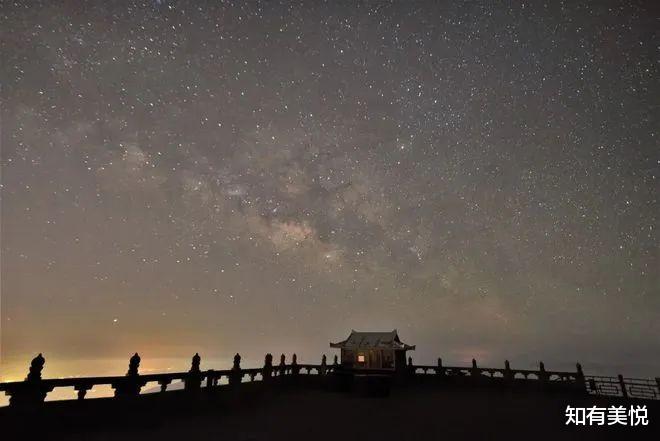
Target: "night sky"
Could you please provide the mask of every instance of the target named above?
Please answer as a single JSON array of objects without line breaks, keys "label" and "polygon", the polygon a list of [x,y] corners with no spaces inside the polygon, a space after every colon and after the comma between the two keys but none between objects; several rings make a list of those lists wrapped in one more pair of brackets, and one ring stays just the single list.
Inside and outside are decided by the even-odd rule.
[{"label": "night sky", "polygon": [[229,368],[229,358],[240,351],[247,365],[261,365],[264,352],[297,354],[302,362],[319,362],[322,353],[335,354],[327,342],[345,339],[351,330],[398,330],[403,342],[418,345],[412,355],[417,362],[463,365],[475,356],[482,365],[532,367],[541,359],[549,370],[570,369],[580,360],[588,373],[657,376],[660,372],[659,109],[659,38],[655,2],[465,2],[451,1],[187,2],[164,1],[1,2],[2,184],[2,379],[24,378],[30,359],[39,351],[47,358],[44,376],[124,373],[131,353],[139,350],[145,367],[187,370],[191,354],[200,351],[203,368]]}]

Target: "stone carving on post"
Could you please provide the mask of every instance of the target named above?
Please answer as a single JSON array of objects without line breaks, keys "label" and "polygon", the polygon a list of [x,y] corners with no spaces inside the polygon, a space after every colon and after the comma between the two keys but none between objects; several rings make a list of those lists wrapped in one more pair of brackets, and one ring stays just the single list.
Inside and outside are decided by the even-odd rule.
[{"label": "stone carving on post", "polygon": [[291,369],[291,373],[295,376],[299,374],[300,368],[298,364],[297,363],[297,356],[295,353],[292,356]]},{"label": "stone carving on post", "polygon": [[41,373],[45,364],[45,359],[41,352],[31,361],[30,369],[29,367],[29,372],[26,378],[26,381],[36,382],[42,380]]},{"label": "stone carving on post", "polygon": [[240,365],[241,357],[238,353],[234,357],[233,366],[231,372],[229,376],[229,385],[233,386],[241,383],[242,377],[243,376]]},{"label": "stone carving on post", "polygon": [[445,369],[442,364],[442,360],[443,359],[439,358],[437,360],[437,367],[435,370],[437,375],[441,376],[445,376]]},{"label": "stone carving on post", "polygon": [[505,369],[503,377],[506,381],[513,381],[514,379],[514,374],[511,369],[509,360],[505,360]]},{"label": "stone carving on post", "polygon": [[333,366],[336,367],[338,366],[338,357],[335,353],[333,360]]},{"label": "stone carving on post", "polygon": [[129,368],[126,375],[129,376],[138,376],[139,374],[138,372],[141,359],[138,353],[137,352],[130,358],[129,363]]},{"label": "stone carving on post", "polygon": [[197,352],[192,358],[191,363],[191,367],[188,373],[187,377],[184,381],[184,389],[188,391],[199,391],[201,387],[202,378],[202,374],[200,368],[201,358]]},{"label": "stone carving on post", "polygon": [[577,363],[576,366],[577,371],[576,378],[576,383],[579,388],[586,393],[587,393],[586,386],[585,377],[580,363]]},{"label": "stone carving on post", "polygon": [[549,379],[549,376],[542,361],[540,361],[539,366],[539,380],[543,383],[547,383]]},{"label": "stone carving on post", "polygon": [[473,358],[472,361],[472,366],[470,372],[470,374],[471,376],[476,378],[476,377],[480,376],[481,372],[477,365],[476,359]]},{"label": "stone carving on post", "polygon": [[324,375],[326,373],[327,369],[327,359],[325,354],[323,354],[322,357],[321,364],[319,372],[320,375]]},{"label": "stone carving on post", "polygon": [[280,371],[279,370],[279,375],[285,375],[286,373],[286,361],[285,354],[281,354],[279,367]]},{"label": "stone carving on post", "polygon": [[138,396],[142,386],[147,382],[143,382],[139,377],[139,367],[141,359],[137,352],[129,359],[129,367],[126,375],[123,379],[116,383],[112,384],[112,386],[115,390],[115,397],[131,397]]},{"label": "stone carving on post", "polygon": [[264,366],[262,370],[262,376],[264,381],[267,381],[271,379],[273,370],[273,363],[272,365],[273,358],[272,354],[268,353],[265,356],[264,362]]},{"label": "stone carving on post", "polygon": [[408,357],[407,371],[409,375],[411,375],[415,374],[415,368],[413,365],[413,361],[411,356]]},{"label": "stone carving on post", "polygon": [[42,405],[48,392],[52,391],[53,387],[45,385],[41,377],[41,373],[45,364],[45,359],[40,352],[32,361],[25,382],[19,384],[11,388],[6,390],[6,394],[10,396],[9,404],[13,407],[36,407]]}]

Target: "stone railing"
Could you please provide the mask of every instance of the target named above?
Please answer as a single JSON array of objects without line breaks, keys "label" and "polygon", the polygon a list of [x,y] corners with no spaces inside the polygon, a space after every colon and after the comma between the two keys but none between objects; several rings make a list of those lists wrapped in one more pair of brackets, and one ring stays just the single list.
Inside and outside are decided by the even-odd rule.
[{"label": "stone railing", "polygon": [[10,407],[36,407],[43,403],[50,392],[57,388],[73,388],[77,393],[78,400],[85,400],[87,392],[96,386],[109,385],[114,391],[114,396],[119,399],[139,396],[143,388],[149,383],[158,383],[161,393],[167,392],[169,385],[175,382],[183,382],[183,390],[189,393],[216,390],[224,379],[230,388],[242,383],[278,381],[279,377],[314,376],[324,376],[331,373],[387,374],[405,381],[421,381],[432,377],[443,381],[463,384],[463,379],[468,382],[483,384],[533,385],[561,388],[588,394],[641,399],[660,399],[660,377],[654,380],[625,378],[620,375],[616,377],[585,376],[578,362],[575,372],[547,371],[542,361],[537,370],[512,369],[507,360],[503,368],[493,368],[479,367],[473,358],[471,367],[444,366],[439,358],[437,365],[414,365],[410,357],[405,369],[392,370],[362,369],[348,369],[339,365],[335,355],[333,364],[328,365],[324,354],[320,364],[298,364],[296,354],[292,355],[291,362],[287,364],[285,354],[281,355],[279,364],[274,365],[271,353],[266,355],[263,367],[247,369],[240,367],[241,356],[236,353],[231,370],[200,370],[201,357],[197,354],[193,356],[190,370],[185,372],[154,374],[139,374],[140,357],[137,353],[131,357],[126,375],[122,376],[55,379],[42,379],[41,374],[46,360],[40,354],[33,359],[26,380],[19,382],[0,383],[0,391],[10,396]]},{"label": "stone railing", "polygon": [[337,360],[336,356],[333,365],[328,365],[324,354],[320,364],[298,364],[296,353],[292,357],[291,363],[287,364],[283,353],[279,365],[273,366],[271,353],[266,355],[263,368],[244,369],[240,366],[241,356],[236,353],[232,369],[225,370],[211,370],[201,371],[200,366],[201,358],[198,353],[193,356],[190,370],[185,372],[154,374],[139,374],[140,357],[137,353],[130,358],[128,372],[123,376],[88,377],[57,379],[41,379],[41,373],[46,362],[41,353],[33,359],[26,381],[0,383],[0,390],[10,397],[10,407],[34,407],[44,402],[47,395],[57,388],[73,388],[77,393],[78,400],[84,400],[88,391],[97,386],[109,385],[113,389],[115,398],[126,398],[138,396],[145,385],[154,382],[158,384],[161,392],[165,392],[171,383],[179,381],[183,383],[185,391],[194,392],[204,389],[211,390],[219,386],[222,380],[226,379],[229,387],[244,382],[269,381],[275,377],[305,375],[325,375],[337,369]]}]

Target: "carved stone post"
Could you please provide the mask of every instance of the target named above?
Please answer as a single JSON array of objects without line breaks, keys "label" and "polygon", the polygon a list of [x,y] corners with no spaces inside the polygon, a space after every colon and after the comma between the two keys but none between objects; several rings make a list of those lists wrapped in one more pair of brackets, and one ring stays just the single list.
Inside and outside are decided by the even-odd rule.
[{"label": "carved stone post", "polygon": [[233,386],[241,383],[242,378],[243,374],[242,374],[240,365],[241,357],[238,353],[234,357],[233,367],[229,376],[229,386]]},{"label": "carved stone post", "polygon": [[40,352],[31,362],[30,369],[29,367],[29,372],[26,378],[26,381],[36,382],[41,381],[42,377],[41,378],[41,373],[45,364],[45,359]]},{"label": "carved stone post", "polygon": [[325,375],[327,370],[327,361],[326,356],[324,353],[322,356],[321,364],[319,372],[320,375]]},{"label": "carved stone post", "polygon": [[129,376],[135,376],[139,375],[139,365],[141,361],[141,359],[137,352],[130,358],[129,363],[129,368],[126,375]]},{"label": "carved stone post", "polygon": [[436,374],[440,376],[445,376],[445,369],[442,364],[442,360],[443,359],[439,358],[437,360],[437,367],[435,370]]},{"label": "carved stone post", "polygon": [[618,378],[619,383],[621,390],[622,395],[624,398],[628,398],[628,392],[626,388],[626,383],[625,385],[624,377],[620,374],[619,373]]},{"label": "carved stone post", "polygon": [[475,378],[481,375],[481,372],[477,365],[476,359],[472,359],[472,367],[470,371],[470,373],[471,377],[475,377]]},{"label": "carved stone post", "polygon": [[197,352],[192,358],[191,365],[191,369],[189,370],[187,378],[184,381],[184,386],[185,390],[190,391],[199,391],[201,387],[202,378],[202,374],[200,368],[201,358]]},{"label": "carved stone post", "polygon": [[112,386],[115,390],[115,397],[130,397],[139,396],[141,388],[143,384],[139,377],[139,367],[141,359],[137,352],[129,359],[129,367],[126,376],[122,380],[117,383],[112,384]]},{"label": "carved stone post", "polygon": [[408,375],[414,375],[415,373],[415,368],[413,365],[413,361],[411,356],[408,357],[407,371]]},{"label": "carved stone post", "polygon": [[293,356],[292,354],[291,371],[292,375],[296,376],[299,374],[300,368],[298,364],[297,363],[297,356],[294,352]]},{"label": "carved stone post", "polygon": [[546,371],[544,365],[545,364],[541,361],[540,360],[539,367],[539,374],[538,376],[540,381],[544,384],[548,382],[549,376]]},{"label": "carved stone post", "polygon": [[272,354],[268,353],[265,356],[263,369],[262,370],[262,377],[264,381],[268,381],[271,379],[273,370],[273,366],[272,362],[273,358]]},{"label": "carved stone post", "polygon": [[581,364],[577,362],[576,367],[577,371],[576,376],[576,384],[580,389],[582,391],[586,393],[587,393],[585,378],[582,368]]},{"label": "carved stone post", "polygon": [[338,357],[335,353],[333,360],[333,366],[336,367],[338,366]]},{"label": "carved stone post", "polygon": [[286,361],[285,354],[281,354],[279,367],[280,369],[279,375],[285,375],[286,373]]},{"label": "carved stone post", "polygon": [[514,374],[511,369],[509,360],[505,360],[505,371],[503,376],[506,382],[507,381],[513,381],[514,378]]},{"label": "carved stone post", "polygon": [[52,391],[53,387],[45,385],[41,377],[41,373],[45,364],[45,359],[40,352],[31,362],[28,374],[25,381],[5,391],[10,397],[9,404],[13,407],[37,407],[42,405],[48,392]]}]

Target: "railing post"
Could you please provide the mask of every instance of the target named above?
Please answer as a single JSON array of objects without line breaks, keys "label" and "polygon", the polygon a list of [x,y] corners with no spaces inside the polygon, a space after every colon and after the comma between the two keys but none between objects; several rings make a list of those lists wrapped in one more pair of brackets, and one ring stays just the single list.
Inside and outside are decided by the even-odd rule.
[{"label": "railing post", "polygon": [[471,377],[476,377],[480,376],[481,372],[477,365],[476,359],[473,358],[472,361],[472,367],[470,371],[471,373]]},{"label": "railing post", "polygon": [[656,377],[655,379],[658,390],[658,397],[660,400],[660,377]]},{"label": "railing post", "polygon": [[621,391],[623,398],[628,398],[628,392],[626,388],[626,386],[623,375],[619,374],[618,377],[619,384],[621,389]]},{"label": "railing post", "polygon": [[273,358],[272,354],[268,353],[265,356],[264,362],[264,366],[262,372],[262,376],[264,381],[268,381],[271,379],[273,368],[272,362]]},{"label": "railing post", "polygon": [[576,383],[579,388],[584,392],[587,393],[586,383],[584,374],[580,363],[576,363],[576,367],[577,371],[576,376]]},{"label": "railing post", "polygon": [[538,376],[540,381],[545,384],[548,381],[549,377],[545,369],[544,364],[541,360],[539,363],[539,376]]},{"label": "railing post", "polygon": [[13,407],[36,407],[42,405],[48,392],[50,392],[53,388],[44,385],[41,377],[41,373],[45,364],[45,359],[40,352],[31,362],[28,374],[25,381],[16,387],[6,391],[10,397],[9,404]]},{"label": "railing post", "polygon": [[445,375],[445,369],[442,364],[442,359],[438,357],[437,362],[436,374],[443,376]]},{"label": "railing post", "polygon": [[45,359],[40,352],[31,362],[28,375],[27,374],[26,381],[38,382],[42,380],[41,374],[45,364]]},{"label": "railing post", "polygon": [[336,368],[338,365],[338,357],[335,353],[333,360],[333,366]]},{"label": "railing post", "polygon": [[241,383],[242,377],[243,376],[240,365],[241,357],[238,353],[234,356],[233,366],[229,378],[229,386],[233,386]]},{"label": "railing post", "polygon": [[295,376],[299,374],[300,369],[297,363],[297,356],[295,353],[292,356],[291,369],[291,373]]},{"label": "railing post", "polygon": [[326,356],[324,353],[322,356],[321,364],[319,372],[320,375],[324,375],[326,374],[327,366],[327,361]]},{"label": "railing post", "polygon": [[125,377],[117,383],[111,385],[115,390],[115,397],[132,397],[139,396],[142,385],[139,376],[139,367],[141,359],[137,352],[129,359],[129,368]]},{"label": "railing post", "polygon": [[286,374],[286,361],[285,354],[281,354],[279,368],[280,369],[279,374],[281,376]]},{"label": "railing post", "polygon": [[407,371],[409,375],[414,375],[415,373],[415,369],[413,365],[413,361],[411,356],[408,357]]},{"label": "railing post", "polygon": [[191,369],[189,370],[187,378],[185,378],[184,383],[184,389],[188,391],[199,391],[201,387],[202,376],[200,368],[201,358],[197,352],[192,358],[191,365]]},{"label": "railing post", "polygon": [[503,376],[505,380],[505,381],[512,382],[515,376],[510,367],[510,363],[509,360],[505,360],[505,371]]}]

